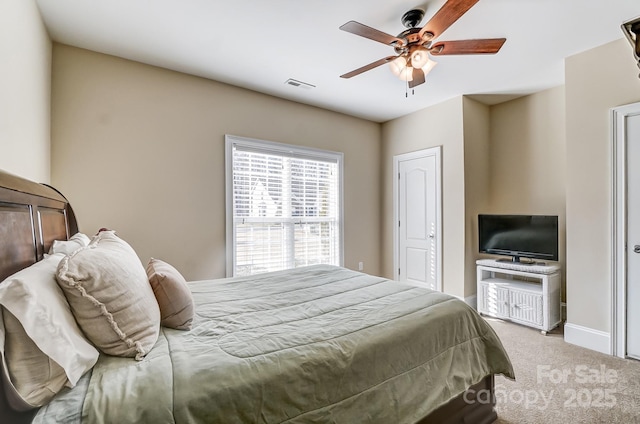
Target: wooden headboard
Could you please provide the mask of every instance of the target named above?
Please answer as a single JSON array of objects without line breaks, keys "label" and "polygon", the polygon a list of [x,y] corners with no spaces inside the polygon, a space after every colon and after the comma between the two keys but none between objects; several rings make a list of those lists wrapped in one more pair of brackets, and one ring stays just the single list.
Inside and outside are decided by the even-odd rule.
[{"label": "wooden headboard", "polygon": [[[42,259],[44,254],[48,252],[54,240],[65,240],[78,231],[77,221],[71,207],[65,197],[52,187],[30,181],[0,170],[0,282],[10,275]],[[0,381],[0,422],[22,423],[31,421],[34,411],[19,413],[12,411],[5,400],[4,391]]]},{"label": "wooden headboard", "polygon": [[64,196],[50,186],[33,182],[5,172],[0,171],[0,282],[8,276],[42,259],[49,249],[54,240],[65,240],[78,231],[77,224],[73,211]]}]

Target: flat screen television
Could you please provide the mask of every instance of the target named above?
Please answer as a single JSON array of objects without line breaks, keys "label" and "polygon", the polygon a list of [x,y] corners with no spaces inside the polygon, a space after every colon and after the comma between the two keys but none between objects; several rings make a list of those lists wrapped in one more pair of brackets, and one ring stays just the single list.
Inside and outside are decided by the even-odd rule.
[{"label": "flat screen television", "polygon": [[479,214],[478,218],[479,240],[479,252],[506,256],[510,256],[512,262],[520,262],[520,258],[540,259],[554,261],[558,261],[558,216],[546,215],[501,215]]}]

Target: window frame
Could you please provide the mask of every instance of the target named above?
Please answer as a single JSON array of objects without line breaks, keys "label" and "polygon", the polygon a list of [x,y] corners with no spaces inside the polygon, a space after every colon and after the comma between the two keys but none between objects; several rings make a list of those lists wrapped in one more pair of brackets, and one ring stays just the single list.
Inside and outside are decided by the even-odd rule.
[{"label": "window frame", "polygon": [[335,161],[338,167],[338,202],[338,213],[339,227],[338,232],[339,258],[339,266],[344,266],[344,154],[339,152],[269,141],[249,138],[226,134],[225,139],[225,197],[226,229],[226,277],[234,277],[236,257],[233,218],[233,146],[241,146],[247,150],[266,151],[288,156],[309,159]]}]

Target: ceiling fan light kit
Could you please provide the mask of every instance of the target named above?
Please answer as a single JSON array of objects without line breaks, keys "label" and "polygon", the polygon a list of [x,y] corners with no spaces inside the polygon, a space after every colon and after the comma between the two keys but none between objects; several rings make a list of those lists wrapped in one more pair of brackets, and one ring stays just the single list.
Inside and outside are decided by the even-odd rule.
[{"label": "ceiling fan light kit", "polygon": [[399,56],[397,57],[389,63],[390,68],[393,74],[401,80],[410,82],[413,81],[413,74],[416,69],[421,70],[425,77],[438,63],[429,58],[425,52],[420,58],[416,59],[413,55],[408,62],[404,56]]},{"label": "ceiling fan light kit", "polygon": [[413,67],[418,68],[422,68],[426,65],[429,60],[428,50],[423,47],[417,47],[411,54],[411,63]]},{"label": "ceiling fan light kit", "polygon": [[407,81],[410,89],[425,82],[425,77],[434,67],[438,63],[431,59],[429,55],[489,54],[494,54],[498,52],[506,40],[505,38],[489,39],[479,39],[448,41],[441,41],[434,44],[434,40],[480,0],[448,0],[422,28],[417,27],[425,16],[425,9],[411,9],[402,16],[401,22],[407,28],[396,37],[354,21],[350,21],[340,27],[340,29],[390,46],[394,48],[396,56],[390,56],[371,63],[348,73],[341,75],[342,78],[350,78],[375,68],[383,64],[388,63],[393,74],[403,81]]}]

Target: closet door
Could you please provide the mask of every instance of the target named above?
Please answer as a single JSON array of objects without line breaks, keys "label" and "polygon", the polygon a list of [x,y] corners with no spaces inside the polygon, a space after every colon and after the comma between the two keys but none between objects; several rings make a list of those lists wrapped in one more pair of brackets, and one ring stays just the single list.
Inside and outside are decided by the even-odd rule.
[{"label": "closet door", "polygon": [[640,114],[626,117],[626,138],[627,158],[626,162],[627,176],[627,248],[626,253],[627,257],[626,306],[626,355],[640,360]]},{"label": "closet door", "polygon": [[396,254],[397,268],[395,278],[434,290],[441,290],[440,271],[441,228],[440,221],[441,202],[440,163],[440,147],[394,156],[394,167],[397,171],[395,207],[397,220],[396,229]]}]

